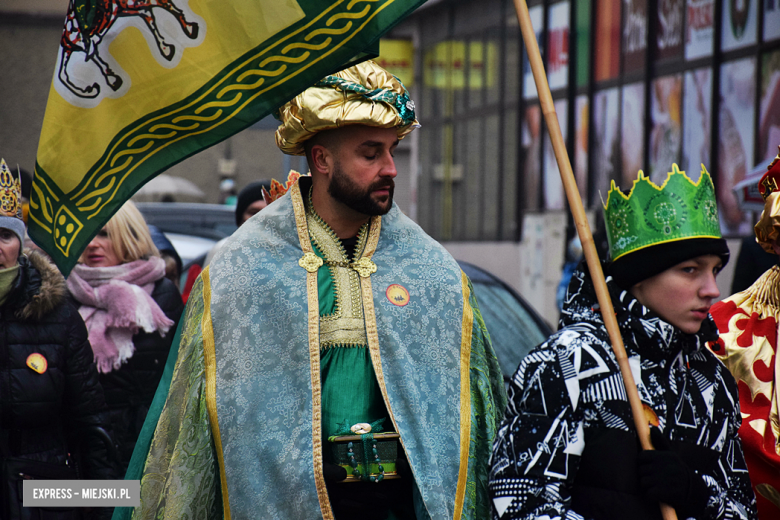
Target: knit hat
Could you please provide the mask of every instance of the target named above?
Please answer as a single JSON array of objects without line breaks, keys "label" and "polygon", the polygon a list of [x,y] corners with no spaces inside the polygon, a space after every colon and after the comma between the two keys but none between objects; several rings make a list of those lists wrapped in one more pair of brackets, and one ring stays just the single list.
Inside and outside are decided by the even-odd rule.
[{"label": "knit hat", "polygon": [[711,254],[719,256],[724,267],[728,262],[730,255],[726,239],[702,238],[693,238],[684,240],[659,244],[629,253],[610,264],[607,270],[619,287],[629,289],[637,283],[656,275],[682,262],[699,256]]},{"label": "knit hat", "polygon": [[4,159],[0,159],[0,228],[8,229],[14,232],[20,240],[20,248],[24,246],[25,227],[22,215],[22,205],[21,180],[19,177],[15,178],[9,169]]},{"label": "knit hat", "polygon": [[263,187],[267,190],[271,189],[271,180],[262,180],[251,183],[243,188],[238,195],[235,212],[236,225],[240,226],[242,222],[242,217],[244,213],[251,204],[259,200],[263,200]]},{"label": "knit hat", "polygon": [[624,289],[629,289],[637,283],[662,272],[679,263],[702,255],[713,254],[719,256],[725,266],[729,257],[728,247],[720,232],[714,188],[710,175],[703,166],[699,180],[694,182],[674,164],[665,181],[660,187],[655,184],[640,171],[631,191],[626,195],[612,183],[604,210],[611,262],[608,270],[617,284]]},{"label": "knit hat", "polygon": [[384,128],[395,128],[399,140],[420,126],[415,117],[414,104],[400,80],[372,61],[366,61],[322,79],[281,107],[276,115],[281,123],[276,132],[276,143],[283,153],[291,155],[304,155],[304,143],[318,132],[355,124]]}]

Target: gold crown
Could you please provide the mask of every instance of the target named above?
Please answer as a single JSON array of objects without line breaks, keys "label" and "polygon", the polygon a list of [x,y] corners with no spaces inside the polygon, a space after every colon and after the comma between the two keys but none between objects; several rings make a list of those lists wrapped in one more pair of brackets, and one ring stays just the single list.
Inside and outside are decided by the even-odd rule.
[{"label": "gold crown", "polygon": [[4,159],[0,159],[0,216],[14,217],[22,219],[21,179],[18,175],[15,179]]}]

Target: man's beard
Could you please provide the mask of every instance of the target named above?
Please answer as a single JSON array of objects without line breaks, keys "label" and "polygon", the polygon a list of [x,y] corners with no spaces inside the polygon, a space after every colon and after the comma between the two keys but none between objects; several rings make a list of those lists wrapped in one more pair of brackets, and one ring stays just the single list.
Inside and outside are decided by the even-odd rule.
[{"label": "man's beard", "polygon": [[[339,164],[336,164],[331,181],[328,187],[328,192],[331,197],[358,212],[369,216],[382,215],[388,213],[392,206],[393,195],[394,191],[394,181],[391,179],[381,179],[369,186],[366,190],[362,190],[353,184],[349,178],[342,171]],[[384,188],[389,189],[389,197],[383,202],[378,202],[371,197],[372,192]]]}]

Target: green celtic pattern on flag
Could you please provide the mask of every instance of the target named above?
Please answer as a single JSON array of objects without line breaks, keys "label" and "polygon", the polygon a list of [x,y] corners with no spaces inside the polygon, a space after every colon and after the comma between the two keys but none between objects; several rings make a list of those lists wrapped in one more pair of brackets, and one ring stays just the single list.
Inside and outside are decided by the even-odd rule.
[{"label": "green celtic pattern on flag", "polygon": [[675,163],[664,184],[659,188],[641,172],[628,197],[612,182],[604,209],[611,260],[615,260],[631,252],[653,245],[690,238],[721,238],[714,187],[709,173],[703,167],[699,181],[694,183]]},{"label": "green celtic pattern on flag", "polygon": [[[115,135],[101,157],[82,177],[75,188],[65,193],[38,161],[30,204],[30,237],[50,254],[65,275],[69,272],[88,243],[110,218],[143,184],[168,167],[246,128],[326,75],[341,68],[372,47],[381,35],[422,2],[418,0],[338,0],[324,7],[322,2],[311,0],[297,2],[306,14],[304,18],[236,59],[194,93],[176,103],[138,119]],[[74,152],[62,149],[63,155]]]}]

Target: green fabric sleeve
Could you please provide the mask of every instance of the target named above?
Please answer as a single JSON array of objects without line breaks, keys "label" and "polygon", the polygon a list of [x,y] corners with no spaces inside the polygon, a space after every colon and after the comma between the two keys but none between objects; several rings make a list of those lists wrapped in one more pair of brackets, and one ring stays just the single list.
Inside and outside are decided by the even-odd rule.
[{"label": "green fabric sleeve", "polygon": [[221,501],[217,459],[213,444],[206,402],[206,382],[201,321],[204,311],[202,278],[199,278],[192,291],[180,334],[179,355],[173,373],[165,405],[159,417],[141,479],[141,505],[134,510],[133,519],[146,519],[222,518]]},{"label": "green fabric sleeve", "polygon": [[503,417],[507,402],[507,397],[501,370],[482,316],[470,280],[469,283],[470,296],[469,300],[473,314],[473,321],[470,367],[471,402],[471,431],[468,468],[469,476],[467,484],[462,519],[491,518],[492,510],[488,489],[489,471],[489,461],[492,450],[492,444]]}]

